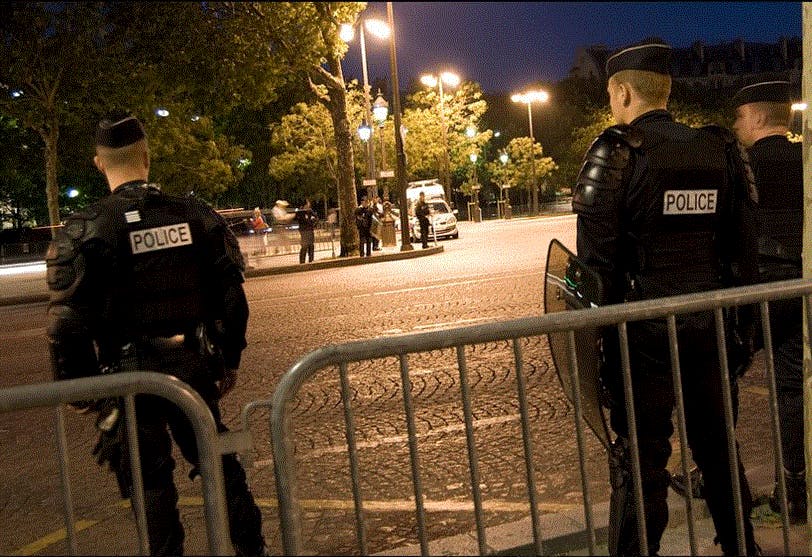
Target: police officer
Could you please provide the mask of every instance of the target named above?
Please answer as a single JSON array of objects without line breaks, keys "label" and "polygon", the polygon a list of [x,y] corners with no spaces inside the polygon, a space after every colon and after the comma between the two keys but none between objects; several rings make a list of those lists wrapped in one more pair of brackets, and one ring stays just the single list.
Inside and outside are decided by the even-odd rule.
[{"label": "police officer", "polygon": [[[790,83],[785,81],[767,81],[745,86],[733,96],[736,118],[733,128],[741,143],[747,148],[760,198],[759,211],[758,261],[761,281],[768,282],[802,277],[801,261],[803,217],[802,143],[791,143],[787,137],[791,116]],[[803,438],[804,434],[803,413],[802,304],[800,299],[773,301],[769,305],[771,331],[773,344],[779,419],[785,475],[789,518],[792,523],[805,523],[807,510]],[[769,502],[775,511],[781,511],[775,490]]]},{"label": "police officer", "polygon": [[421,240],[422,248],[428,248],[429,224],[430,226],[429,217],[431,213],[431,209],[425,198],[425,193],[420,191],[418,200],[415,205],[414,211],[419,223],[421,235]]},{"label": "police officer", "polygon": [[[233,386],[245,342],[248,308],[242,285],[244,265],[237,241],[222,218],[207,205],[193,197],[177,197],[162,193],[158,186],[147,182],[150,162],[146,135],[140,122],[132,116],[114,120],[102,120],[97,127],[95,164],[106,178],[112,193],[68,218],[47,254],[47,280],[51,296],[48,311],[47,329],[54,376],[58,380],[126,370],[155,370],[174,375],[192,386],[207,403],[221,432],[227,430],[220,419],[219,400]],[[149,546],[151,555],[182,555],[184,535],[177,508],[178,497],[173,478],[172,438],[195,472],[199,463],[193,429],[183,413],[167,401],[154,396],[136,396],[136,415],[145,494]],[[237,554],[256,555],[264,553],[260,513],[247,486],[244,472],[235,454],[223,456],[231,537]],[[99,410],[100,439],[94,451],[100,464],[107,462],[117,475],[123,498],[130,495],[132,485],[121,410],[114,400],[76,405]]]},{"label": "police officer", "polygon": [[[671,86],[670,68],[671,48],[657,39],[619,50],[606,61],[610,107],[617,124],[600,133],[587,152],[573,195],[573,209],[577,216],[577,249],[579,257],[602,276],[606,304],[711,290],[755,280],[755,234],[747,223],[748,213],[754,211],[756,195],[743,154],[731,132],[719,128],[695,129],[675,122],[666,108]],[[713,313],[705,312],[676,317],[689,443],[695,461],[706,475],[705,495],[724,554],[737,554],[736,530]],[[629,346],[649,554],[656,554],[668,520],[667,493],[670,477],[666,467],[670,455],[674,401],[667,328],[663,319],[628,324]],[[615,555],[638,555],[640,551],[631,475],[631,462],[617,329],[612,327],[604,332],[603,345],[607,365],[601,375],[610,395],[610,425],[617,436],[610,454],[611,501],[608,551]],[[742,492],[747,553],[757,552],[748,515],[752,506],[749,488],[737,452]]]}]

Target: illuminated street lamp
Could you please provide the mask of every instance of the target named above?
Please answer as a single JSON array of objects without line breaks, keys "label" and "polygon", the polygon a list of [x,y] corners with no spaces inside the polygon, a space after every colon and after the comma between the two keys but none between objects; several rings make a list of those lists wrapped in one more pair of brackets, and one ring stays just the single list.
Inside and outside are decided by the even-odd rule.
[{"label": "illuminated street lamp", "polygon": [[[386,157],[384,139],[383,128],[389,113],[388,103],[383,97],[379,88],[377,96],[372,107],[373,118],[379,129],[380,145],[380,155],[379,178],[383,178],[382,175],[386,168]],[[384,198],[389,197],[389,187],[387,181],[383,181],[383,194]]]},{"label": "illuminated street lamp", "polygon": [[460,78],[457,74],[447,71],[440,73],[439,77],[429,74],[421,76],[420,81],[425,85],[431,88],[438,87],[439,93],[439,107],[441,122],[441,137],[443,145],[443,154],[441,174],[441,182],[446,190],[446,197],[451,202],[451,195],[449,150],[447,138],[447,130],[443,84],[453,88],[460,84]]},{"label": "illuminated street lamp", "polygon": [[549,96],[548,92],[541,90],[532,90],[524,93],[511,95],[511,100],[514,102],[526,103],[528,111],[529,128],[531,141],[531,161],[533,213],[538,214],[538,189],[536,181],[534,146],[535,143],[532,120],[532,112],[531,107],[533,103],[544,103],[549,100]]},{"label": "illuminated street lamp", "polygon": [[364,142],[368,142],[371,136],[372,132],[371,127],[367,123],[365,119],[357,130],[360,139]]},{"label": "illuminated street lamp", "polygon": [[[366,122],[372,122],[370,86],[368,79],[367,61],[365,41],[365,29],[380,39],[387,39],[391,33],[391,29],[385,22],[374,19],[360,19],[359,33],[362,62],[362,69],[365,105],[365,121],[362,125],[367,127],[371,136],[372,131]],[[371,187],[369,194],[377,195],[376,182],[376,171],[373,142],[368,142],[370,136],[361,139],[367,144],[367,178],[364,182],[364,186]],[[351,41],[354,37],[354,26],[350,24],[342,24],[339,33],[340,38],[346,42]],[[362,132],[359,127],[359,137]]]}]

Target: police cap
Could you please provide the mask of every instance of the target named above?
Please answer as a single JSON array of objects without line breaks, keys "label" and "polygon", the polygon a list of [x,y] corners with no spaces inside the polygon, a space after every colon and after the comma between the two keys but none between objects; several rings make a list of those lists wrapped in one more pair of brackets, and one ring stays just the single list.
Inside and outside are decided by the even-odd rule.
[{"label": "police cap", "polygon": [[607,59],[606,66],[606,72],[607,78],[623,70],[634,70],[654,72],[660,74],[670,75],[670,68],[672,48],[659,39],[651,39],[642,43],[622,48]]},{"label": "police cap", "polygon": [[98,125],[96,135],[96,145],[114,149],[128,146],[146,137],[144,129],[142,125],[138,119],[132,116],[128,116],[123,118],[113,120],[108,118],[101,120]]},{"label": "police cap", "polygon": [[784,103],[790,103],[791,99],[790,94],[790,85],[788,81],[767,81],[749,85],[742,88],[733,96],[733,103],[735,107],[750,103],[761,102]]}]

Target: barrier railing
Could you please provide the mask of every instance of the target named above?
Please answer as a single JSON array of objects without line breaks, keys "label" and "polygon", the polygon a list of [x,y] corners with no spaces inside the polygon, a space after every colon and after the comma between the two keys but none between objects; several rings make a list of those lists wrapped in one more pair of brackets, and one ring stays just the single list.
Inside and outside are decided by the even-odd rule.
[{"label": "barrier railing", "polygon": [[[633,422],[632,385],[628,351],[627,322],[664,318],[667,322],[675,388],[680,386],[679,357],[675,321],[677,315],[706,311],[714,312],[731,472],[735,502],[739,551],[744,555],[745,547],[741,497],[736,464],[734,422],[728,368],[723,310],[734,305],[759,304],[761,308],[771,414],[776,472],[783,472],[778,424],[768,301],[804,297],[806,322],[812,326],[810,307],[812,280],[793,280],[553,314],[401,336],[379,338],[323,347],[306,355],[293,365],[281,379],[272,397],[270,425],[282,542],[285,555],[296,555],[302,551],[302,530],[297,484],[297,467],[294,451],[292,405],[300,388],[320,370],[336,366],[338,371],[356,524],[356,537],[360,554],[368,555],[366,527],[358,457],[348,364],[394,356],[399,362],[418,538],[422,555],[429,554],[425,509],[411,391],[409,354],[456,348],[460,393],[462,399],[471,490],[474,507],[479,554],[486,555],[487,549],[477,451],[475,443],[465,346],[508,340],[513,351],[534,548],[538,555],[544,554],[534,480],[527,394],[525,390],[521,340],[555,332],[567,332],[570,342],[570,367],[574,387],[578,382],[578,362],[574,351],[575,331],[614,326],[619,330],[632,453],[634,494],[639,512],[643,510],[637,433]],[[583,488],[584,512],[590,554],[595,555],[596,542],[585,462],[584,430],[579,401],[575,398],[575,425]],[[675,390],[680,444],[683,458],[688,454],[682,391]],[[783,476],[778,475],[780,495],[783,501],[783,527],[785,553],[789,553],[788,520]],[[696,554],[695,530],[690,498],[686,498],[691,553]],[[637,517],[642,555],[646,553],[645,518],[642,512]]]},{"label": "barrier railing", "polygon": [[110,397],[123,397],[125,404],[125,420],[133,481],[132,505],[136,518],[141,556],[149,554],[144,503],[144,489],[138,449],[135,407],[135,394],[150,394],[164,398],[175,404],[188,418],[195,434],[199,456],[206,526],[210,554],[215,555],[233,555],[229,534],[222,461],[221,455],[242,450],[233,433],[218,434],[214,419],[204,400],[191,387],[174,377],[165,374],[150,372],[126,372],[64,381],[16,386],[0,390],[0,413],[43,407],[54,407],[59,466],[68,551],[72,555],[77,555],[74,512],[69,475],[69,464],[62,403]]}]

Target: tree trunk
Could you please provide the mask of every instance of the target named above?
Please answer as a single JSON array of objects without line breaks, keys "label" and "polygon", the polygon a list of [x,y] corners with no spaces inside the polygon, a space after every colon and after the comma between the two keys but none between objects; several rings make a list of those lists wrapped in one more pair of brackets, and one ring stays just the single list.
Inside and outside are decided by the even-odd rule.
[{"label": "tree trunk", "polygon": [[358,255],[359,237],[354,218],[354,212],[358,204],[357,192],[355,183],[354,160],[352,145],[352,135],[347,111],[346,94],[340,60],[335,57],[329,61],[330,74],[320,68],[311,74],[312,81],[327,86],[327,97],[320,96],[319,99],[329,111],[333,126],[337,157],[336,176],[337,174],[339,205],[339,216],[341,256]]},{"label": "tree trunk", "polygon": [[59,132],[58,125],[53,119],[49,126],[45,127],[40,133],[45,145],[45,160],[46,192],[47,206],[51,228],[52,238],[55,238],[57,229],[61,222],[59,207],[59,190],[57,176],[58,157],[57,148]]}]

